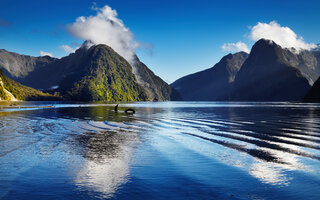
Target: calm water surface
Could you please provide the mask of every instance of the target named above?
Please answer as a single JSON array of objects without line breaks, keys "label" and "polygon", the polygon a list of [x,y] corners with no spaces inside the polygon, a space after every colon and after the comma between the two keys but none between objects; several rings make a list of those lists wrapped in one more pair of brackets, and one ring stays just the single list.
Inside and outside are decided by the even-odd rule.
[{"label": "calm water surface", "polygon": [[[101,104],[67,104],[31,102],[21,104],[29,107],[17,109],[0,108],[0,199],[180,199],[320,199],[320,104],[263,103],[170,102],[121,104],[118,113],[113,112],[113,105]],[[136,108],[136,115],[128,115],[121,111],[128,107]],[[42,104],[54,106],[47,108],[29,106]]]}]

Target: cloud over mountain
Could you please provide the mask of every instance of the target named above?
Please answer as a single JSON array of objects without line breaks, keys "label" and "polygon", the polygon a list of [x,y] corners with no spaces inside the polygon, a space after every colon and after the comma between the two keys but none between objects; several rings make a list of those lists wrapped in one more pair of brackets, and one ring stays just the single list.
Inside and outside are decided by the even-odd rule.
[{"label": "cloud over mountain", "polygon": [[269,22],[271,23],[263,23],[259,22],[254,26],[251,28],[251,32],[249,36],[249,38],[255,41],[257,41],[262,38],[272,40],[281,46],[285,48],[289,48],[293,47],[297,49],[297,50],[306,49],[310,50],[312,48],[316,47],[316,45],[312,43],[306,43],[302,37],[298,37],[296,33],[291,29],[288,27],[282,26],[276,22],[274,21]]},{"label": "cloud over mountain", "polygon": [[53,57],[53,54],[48,52],[42,51],[40,51],[40,55],[43,56],[48,56]]},{"label": "cloud over mountain", "polygon": [[247,53],[251,52],[250,51],[246,44],[240,41],[236,43],[227,43],[223,44],[221,48],[225,51],[234,52],[238,52],[242,51]]},{"label": "cloud over mountain", "polygon": [[95,44],[105,44],[112,47],[113,49],[130,62],[133,61],[135,49],[140,45],[133,39],[133,35],[128,28],[126,28],[122,20],[117,17],[118,16],[116,11],[107,5],[101,8],[94,8],[96,11],[96,15],[87,17],[83,16],[78,17],[74,23],[67,26],[68,31],[74,36],[81,39],[89,40]]},{"label": "cloud over mountain", "polygon": [[[258,22],[254,27],[249,27],[250,31],[248,38],[256,42],[261,39],[265,39],[272,40],[284,48],[294,48],[298,51],[304,49],[308,50],[318,47],[313,43],[309,43],[305,42],[302,36],[298,36],[293,30],[286,26],[282,26],[275,21],[271,21],[270,23],[266,23]],[[243,51],[249,53],[250,51],[247,45],[240,41],[236,43],[226,43],[221,46],[224,51],[235,52]]]},{"label": "cloud over mountain", "polygon": [[77,48],[73,48],[68,45],[61,45],[60,48],[62,48],[66,53],[71,54],[69,53],[74,53]]}]

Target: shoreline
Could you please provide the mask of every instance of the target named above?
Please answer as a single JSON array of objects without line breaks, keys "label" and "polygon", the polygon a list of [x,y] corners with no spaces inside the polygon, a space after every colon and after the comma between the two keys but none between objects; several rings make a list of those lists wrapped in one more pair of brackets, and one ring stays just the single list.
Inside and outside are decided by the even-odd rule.
[{"label": "shoreline", "polygon": [[28,106],[12,105],[0,105],[0,109],[23,109],[38,108],[52,108],[55,106]]}]

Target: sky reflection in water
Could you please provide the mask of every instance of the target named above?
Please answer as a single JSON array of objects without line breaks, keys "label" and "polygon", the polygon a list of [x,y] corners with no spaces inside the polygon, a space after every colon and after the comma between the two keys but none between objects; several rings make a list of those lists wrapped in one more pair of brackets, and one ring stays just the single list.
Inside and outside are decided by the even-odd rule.
[{"label": "sky reflection in water", "polygon": [[[29,108],[35,103],[23,103],[26,109],[0,109],[0,119],[0,199],[59,199],[98,199],[103,198],[126,199],[139,199],[143,198],[164,199],[169,198],[182,199],[189,198],[212,199],[272,199],[276,198],[307,199],[316,199],[320,197],[319,187],[320,183],[320,104],[262,103],[161,102],[157,103],[144,103],[122,104],[118,113],[113,112],[113,105],[103,104],[61,104],[45,103],[53,107],[45,108]],[[134,107],[138,112],[134,115],[128,115],[122,112],[126,107]]]}]

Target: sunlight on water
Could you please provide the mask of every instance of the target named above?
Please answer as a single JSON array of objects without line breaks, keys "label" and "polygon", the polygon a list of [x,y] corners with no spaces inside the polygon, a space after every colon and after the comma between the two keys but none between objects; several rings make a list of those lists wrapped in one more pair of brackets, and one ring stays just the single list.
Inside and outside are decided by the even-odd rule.
[{"label": "sunlight on water", "polygon": [[[171,102],[121,104],[119,113],[114,112],[112,104],[65,104],[33,102],[23,103],[17,107],[2,106],[0,110],[0,199],[37,199],[58,198],[76,199],[80,198],[89,199],[111,198],[116,199],[164,199],[168,198],[231,199],[316,199],[320,198],[320,108],[320,104],[258,103]],[[134,116],[122,112],[126,107],[134,107],[137,112]]]}]

